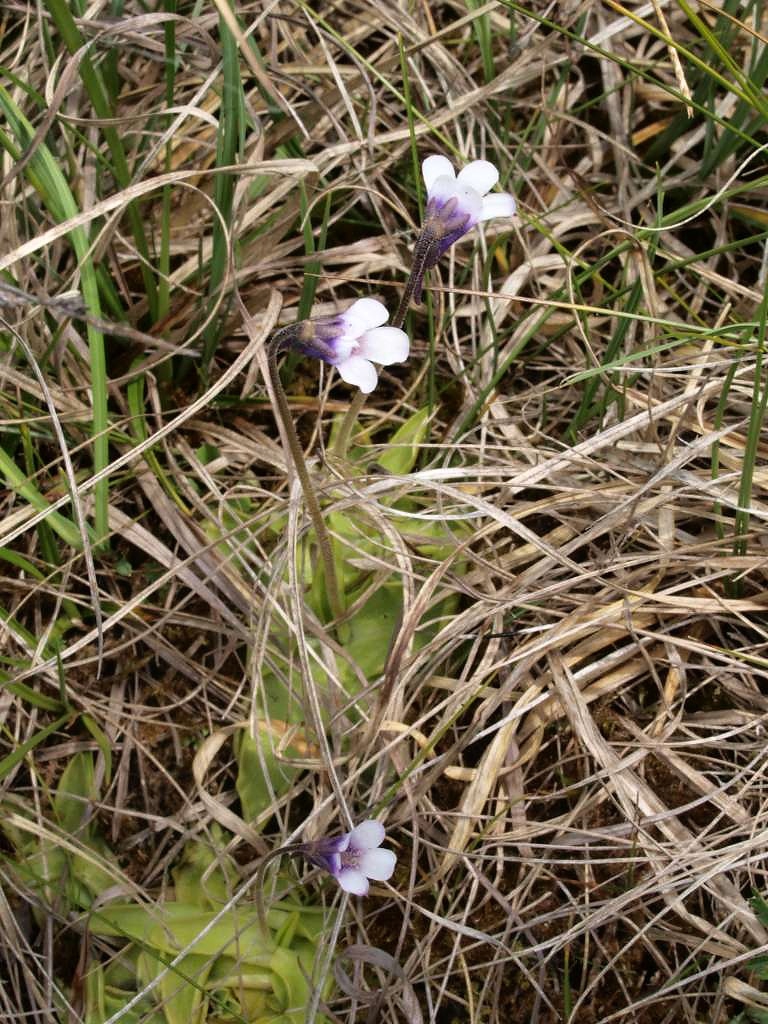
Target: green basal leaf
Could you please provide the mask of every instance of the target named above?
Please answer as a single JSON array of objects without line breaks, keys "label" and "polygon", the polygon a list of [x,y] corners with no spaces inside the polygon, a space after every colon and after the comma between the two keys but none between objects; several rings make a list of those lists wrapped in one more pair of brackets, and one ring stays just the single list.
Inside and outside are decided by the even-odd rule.
[{"label": "green basal leaf", "polygon": [[[389,651],[393,634],[402,614],[402,594],[400,584],[391,582],[376,589],[349,622],[344,647],[350,662],[356,666],[367,680],[372,681],[382,673]],[[339,675],[349,695],[353,696],[359,687],[358,678],[346,660],[338,659]]]},{"label": "green basal leaf", "polygon": [[89,812],[96,797],[92,756],[87,751],[73,755],[59,781],[53,804],[55,816],[62,830],[72,835],[77,835],[81,825]]},{"label": "green basal leaf", "polygon": [[212,968],[212,960],[207,956],[192,955],[185,957],[171,969],[167,971],[165,961],[150,953],[143,951],[138,960],[139,967],[138,974],[140,986],[145,987],[161,976],[156,988],[159,1003],[162,1007],[167,1024],[206,1024],[208,1006],[208,994],[205,986]]},{"label": "green basal leaf", "polygon": [[105,784],[107,789],[111,783],[112,775],[112,746],[110,740],[97,723],[89,714],[82,714],[81,719],[83,724],[95,740],[104,759],[105,771]]},{"label": "green basal leaf", "polygon": [[768,904],[759,893],[755,892],[750,901],[756,915],[761,923],[767,927],[768,927]]},{"label": "green basal leaf", "polygon": [[35,733],[28,739],[14,748],[14,750],[0,761],[0,778],[1,780],[14,768],[38,745],[70,719],[70,714],[64,714]]},{"label": "green basal leaf", "polygon": [[210,831],[216,846],[191,840],[185,847],[182,862],[172,871],[175,885],[175,896],[178,902],[192,905],[205,910],[217,909],[231,896],[236,884],[236,873],[230,859],[223,853],[226,840],[220,827],[215,822]]},{"label": "green basal leaf", "polygon": [[106,867],[113,858],[107,845],[98,833],[90,817],[99,795],[96,788],[92,753],[83,752],[73,756],[61,776],[53,802],[54,813],[61,829],[71,835],[78,846],[84,847],[87,852],[81,854],[65,852],[62,860],[59,848],[46,840],[42,844],[48,859],[56,858],[60,865],[63,887],[72,905],[79,908],[90,906],[93,898],[116,882],[115,874]]},{"label": "green basal leaf", "polygon": [[[255,910],[234,909],[221,916],[218,911],[200,909],[192,905],[169,900],[158,907],[147,907],[132,903],[107,905],[94,912],[88,920],[92,934],[133,940],[167,954],[176,955],[182,948],[195,955],[237,955],[243,962],[265,967],[275,946],[274,936],[262,934]],[[318,908],[310,908],[283,901],[269,910],[268,919],[271,933],[278,930],[289,914],[298,913],[297,935],[310,941],[318,940],[323,926],[323,911]]]},{"label": "green basal leaf", "polygon": [[[398,531],[410,548],[417,552],[419,556],[443,563],[455,553],[457,545],[471,536],[472,531],[470,526],[462,522],[447,524],[441,521],[432,519],[422,520],[413,516],[400,519],[397,525]],[[419,511],[415,502],[405,499],[394,505],[398,510],[409,512]],[[454,573],[461,575],[463,560],[456,559]]]},{"label": "green basal leaf", "polygon": [[283,1015],[286,1024],[304,1024],[303,1010],[308,1004],[311,994],[307,979],[311,974],[312,962],[302,964],[300,955],[283,947],[279,947],[275,951],[269,964],[275,978],[274,987],[279,1004],[284,1008],[292,1008],[291,1012]]},{"label": "green basal leaf", "polygon": [[221,453],[219,448],[212,444],[206,442],[201,445],[194,451],[201,464],[205,466],[209,464],[219,457]]},{"label": "green basal leaf", "polygon": [[[133,904],[113,904],[100,909],[88,920],[91,933],[100,936],[133,940],[123,961],[120,984],[126,986],[126,964],[135,964],[130,986],[135,992],[149,986],[152,1006],[162,1007],[164,1024],[203,1024],[208,1020],[272,1024],[303,1024],[311,992],[310,983],[324,927],[324,911],[283,900],[268,912],[268,935],[263,934],[254,910],[232,909],[225,912],[202,911],[193,905],[170,901],[152,908]],[[191,950],[168,971],[169,964],[182,948]]]},{"label": "green basal leaf", "polygon": [[[127,1004],[134,999],[137,993],[134,972],[125,972],[121,965],[117,969],[114,962],[106,966],[94,961],[89,966],[83,984],[84,1000],[83,1024],[101,1024],[114,1015],[120,1014],[120,1020],[129,1024],[167,1024],[161,1012],[153,1010],[149,997],[140,1000],[128,1010]],[[59,1014],[60,1020],[64,1022],[69,1020],[69,1009],[62,1003]]]},{"label": "green basal leaf", "polygon": [[[327,516],[328,529],[333,538],[334,563],[340,588],[345,595],[351,596],[365,578],[370,575],[370,569],[364,564],[370,555],[381,558],[384,553],[380,537],[374,534],[365,517],[333,512]],[[313,584],[307,599],[315,611],[319,613],[321,604],[325,602],[325,586],[322,573],[317,571],[321,565],[321,560],[315,557],[314,532],[308,540],[313,546],[303,552],[303,574],[308,583]],[[316,588],[319,583],[323,590],[318,594]]]},{"label": "green basal leaf", "polygon": [[415,413],[404,422],[391,438],[387,450],[380,455],[377,460],[378,464],[393,475],[405,475],[412,470],[418,457],[419,447],[425,440],[428,433],[429,415],[429,408],[423,408]]},{"label": "green basal leaf", "polygon": [[252,823],[274,805],[274,800],[290,788],[301,769],[285,762],[284,758],[300,757],[300,751],[290,744],[278,755],[279,746],[287,727],[303,723],[302,708],[294,696],[291,700],[286,687],[270,674],[265,680],[269,713],[260,716],[256,738],[246,728],[238,733],[235,749],[238,766],[236,785],[243,817]]}]

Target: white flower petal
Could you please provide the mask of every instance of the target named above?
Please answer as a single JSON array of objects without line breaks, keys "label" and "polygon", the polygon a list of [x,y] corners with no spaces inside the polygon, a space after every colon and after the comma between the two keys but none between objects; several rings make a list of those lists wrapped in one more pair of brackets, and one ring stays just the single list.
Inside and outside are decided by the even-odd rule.
[{"label": "white flower petal", "polygon": [[484,196],[499,180],[499,172],[495,166],[488,161],[478,160],[468,164],[459,172],[457,180],[460,185],[468,186],[475,190],[480,196]]},{"label": "white flower petal", "polygon": [[441,177],[447,177],[451,179],[456,179],[455,171],[450,161],[444,155],[431,155],[422,162],[422,172],[428,195],[432,195],[432,188],[435,181]]},{"label": "white flower petal", "polygon": [[409,351],[409,337],[403,330],[393,327],[383,326],[368,331],[359,339],[359,354],[379,364],[386,365],[403,362],[407,359]]},{"label": "white flower petal", "polygon": [[333,341],[331,345],[334,355],[332,365],[337,365],[350,357],[353,351],[356,351],[358,347],[359,332],[348,327],[345,331],[337,336]]},{"label": "white flower petal", "polygon": [[463,213],[469,217],[470,223],[467,227],[476,224],[480,220],[484,200],[481,197],[471,186],[459,186],[457,195],[459,206]]},{"label": "white flower petal", "polygon": [[363,896],[367,894],[369,889],[368,879],[361,871],[354,868],[343,868],[337,876],[337,880],[343,890],[351,894]]},{"label": "white flower petal", "polygon": [[359,355],[352,355],[335,365],[340,375],[344,381],[359,388],[364,394],[368,394],[376,387],[378,376],[375,368],[369,360]]},{"label": "white flower petal", "polygon": [[482,200],[482,207],[479,220],[483,221],[498,217],[511,217],[515,215],[517,207],[515,199],[510,194],[504,193],[496,193],[486,196]]},{"label": "white flower petal", "polygon": [[370,879],[385,881],[391,877],[394,871],[396,863],[396,856],[392,850],[385,848],[370,850],[361,856],[359,865],[362,872]]},{"label": "white flower petal", "polygon": [[341,316],[352,332],[357,336],[369,329],[378,327],[388,320],[389,314],[383,303],[371,298],[362,298],[355,301]]},{"label": "white flower petal", "polygon": [[437,201],[442,206],[450,199],[458,195],[459,189],[456,180],[447,176],[441,176],[434,180],[428,192],[428,199]]},{"label": "white flower petal", "polygon": [[358,851],[372,850],[380,846],[385,837],[385,830],[383,825],[378,821],[371,819],[367,819],[357,826],[349,833],[350,837],[350,849]]}]

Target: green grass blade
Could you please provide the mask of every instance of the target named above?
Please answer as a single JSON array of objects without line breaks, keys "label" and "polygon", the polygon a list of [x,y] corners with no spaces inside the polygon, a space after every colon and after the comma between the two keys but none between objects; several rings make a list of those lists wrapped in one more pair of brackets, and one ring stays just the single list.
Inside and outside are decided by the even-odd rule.
[{"label": "green grass blade", "polygon": [[[323,203],[322,219],[317,244],[315,244],[314,233],[312,226],[310,204],[305,182],[301,180],[299,184],[300,194],[300,211],[303,223],[303,235],[306,256],[314,255],[316,251],[323,252],[326,243],[331,206],[331,192],[327,194]],[[322,268],[322,263],[318,260],[313,260],[305,265],[302,289],[298,307],[298,320],[306,319],[310,316],[315,297],[317,285]]]},{"label": "green grass blade", "polygon": [[[127,208],[127,214],[137,249],[141,257],[140,268],[152,320],[157,321],[157,291],[154,277],[151,271],[150,254],[141,213],[136,203],[132,201]],[[114,113],[102,80],[88,53],[81,56],[79,73],[97,116],[103,119],[113,118]],[[85,45],[85,40],[77,26],[66,0],[47,0],[46,7],[70,53],[75,54]],[[125,189],[131,182],[131,174],[120,135],[116,127],[105,123],[101,129],[110,152],[113,172],[120,187]]]},{"label": "green grass blade", "polygon": [[[492,82],[496,75],[493,48],[494,36],[488,13],[482,13],[472,20],[472,27],[481,55],[484,79],[486,83]],[[475,11],[485,6],[484,0],[466,0],[467,6],[470,11]]]},{"label": "green grass blade", "polygon": [[763,299],[760,307],[753,389],[753,395],[739,490],[739,507],[735,519],[735,529],[734,554],[741,557],[747,553],[747,534],[749,527],[754,474],[757,461],[757,456],[768,399],[768,382],[764,378],[764,361],[766,330],[768,323],[768,294]]},{"label": "green grass blade", "polygon": [[[86,328],[89,345],[93,419],[93,465],[95,474],[106,468],[109,460],[106,358],[103,333],[88,322]],[[57,161],[45,145],[39,145],[23,172],[37,192],[55,220],[62,222],[77,216],[79,211],[73,195]],[[80,285],[86,309],[94,318],[100,318],[101,311],[98,284],[94,265],[91,258],[88,234],[83,227],[74,227],[69,233],[80,275]],[[5,90],[0,87],[0,109],[4,114],[14,136],[13,141],[4,133],[0,134],[0,142],[14,157],[31,142],[34,133],[32,127]],[[107,477],[94,486],[94,522],[96,543],[102,542],[108,535],[108,517],[109,483]],[[7,464],[2,471],[10,479]],[[51,524],[56,530],[56,521],[51,517]]]},{"label": "green grass blade", "polygon": [[[43,512],[49,508],[49,503],[43,495],[30,481],[27,475],[19,469],[16,463],[0,445],[0,472],[7,482],[8,486],[36,510]],[[50,511],[45,519],[60,538],[77,551],[82,547],[81,536],[75,524],[70,520],[56,511]]]},{"label": "green grass blade", "polygon": [[72,719],[72,713],[66,713],[37,732],[24,742],[15,747],[13,751],[0,761],[0,779],[4,779],[16,766],[20,764],[29,753],[43,742],[50,735],[55,732]]},{"label": "green grass blade", "polygon": [[[220,169],[236,162],[246,121],[238,45],[224,18],[220,16],[219,21],[223,68],[222,100],[220,106],[216,158],[216,167]],[[230,259],[228,235],[217,217],[214,223],[208,292],[211,305],[217,302],[220,290],[226,278]],[[225,226],[231,225],[235,180],[232,175],[224,173],[216,175],[214,187],[214,201]],[[220,318],[214,317],[203,335],[202,373],[205,380],[218,341],[220,326]]]},{"label": "green grass blade", "polygon": [[[728,369],[714,415],[714,432],[719,432],[723,423],[723,418],[729,402],[731,386],[740,361],[736,358]],[[719,438],[713,444],[711,450],[711,469],[710,474],[713,481],[717,481],[720,474],[720,458],[721,442]],[[714,530],[721,541],[725,539],[725,529],[722,518],[723,514],[723,507],[721,501],[716,501],[713,506],[714,520]]]}]

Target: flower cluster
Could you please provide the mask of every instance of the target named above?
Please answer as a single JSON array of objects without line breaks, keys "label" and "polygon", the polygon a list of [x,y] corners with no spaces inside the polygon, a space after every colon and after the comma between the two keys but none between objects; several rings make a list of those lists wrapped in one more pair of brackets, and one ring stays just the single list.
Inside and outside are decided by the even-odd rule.
[{"label": "flower cluster", "polygon": [[[516,211],[515,199],[507,193],[489,193],[499,180],[499,171],[489,161],[477,160],[466,165],[457,175],[450,161],[443,155],[432,155],[423,160],[422,171],[427,192],[427,205],[424,225],[416,244],[414,264],[405,293],[420,301],[424,272],[435,267],[443,254],[459,239],[479,223],[497,217],[512,217]],[[298,322],[280,330],[275,339],[279,350],[290,348],[302,354],[317,358],[335,367],[344,381],[359,388],[365,394],[370,393],[377,385],[378,373],[375,364],[386,365],[403,362],[409,354],[409,338],[399,326],[385,326],[389,316],[385,306],[373,298],[360,298],[345,311],[334,316]]]},{"label": "flower cluster", "polygon": [[354,895],[367,895],[369,888],[369,879],[387,881],[394,872],[396,857],[393,851],[380,847],[385,838],[385,831],[380,822],[367,819],[350,832],[337,837],[325,838],[303,844],[298,850],[314,865],[328,872],[336,879],[343,890]]}]

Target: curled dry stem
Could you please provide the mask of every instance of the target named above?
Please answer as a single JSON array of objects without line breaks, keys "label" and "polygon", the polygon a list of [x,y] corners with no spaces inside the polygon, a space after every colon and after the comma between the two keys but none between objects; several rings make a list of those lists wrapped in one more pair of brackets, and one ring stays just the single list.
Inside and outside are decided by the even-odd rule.
[{"label": "curled dry stem", "polygon": [[264,937],[269,938],[269,929],[267,912],[264,897],[264,886],[266,870],[273,861],[284,855],[294,856],[302,850],[302,844],[288,844],[266,854],[259,862],[254,881],[255,902],[260,928]]}]

